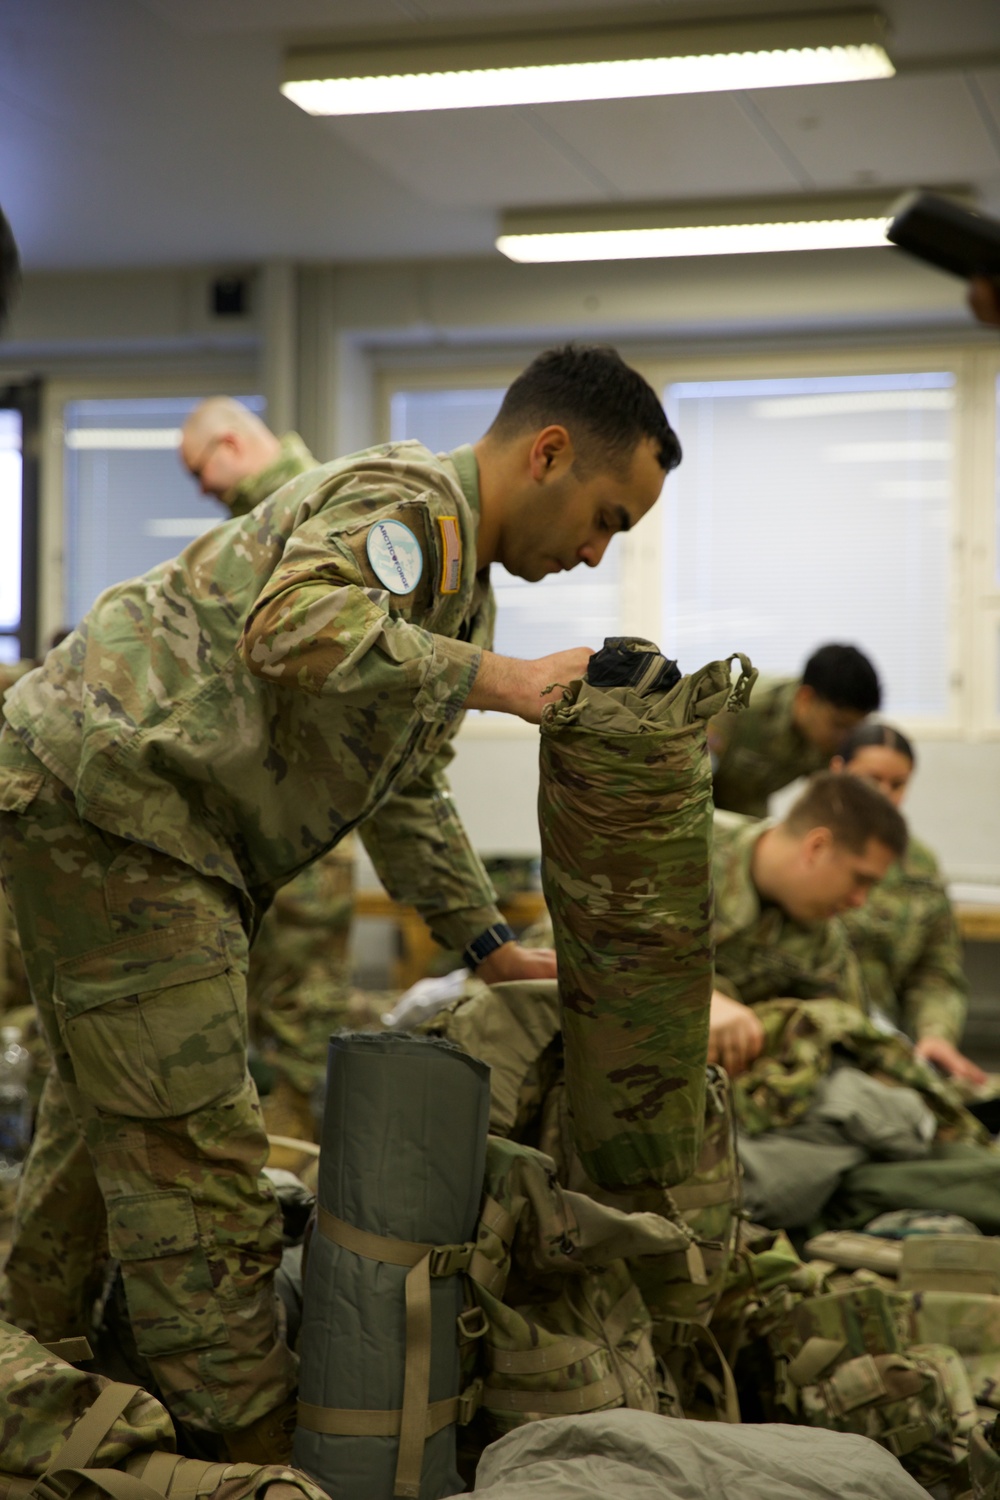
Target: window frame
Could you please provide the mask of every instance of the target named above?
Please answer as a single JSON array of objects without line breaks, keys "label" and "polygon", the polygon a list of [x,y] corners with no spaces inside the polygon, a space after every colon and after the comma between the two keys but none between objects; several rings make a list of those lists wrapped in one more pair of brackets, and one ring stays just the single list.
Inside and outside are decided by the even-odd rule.
[{"label": "window frame", "polygon": [[[944,369],[954,374],[952,490],[950,501],[949,711],[942,719],[907,717],[900,726],[920,738],[971,741],[1000,739],[1000,553],[997,520],[1000,492],[996,446],[1000,351],[952,339],[893,343],[840,340],[835,343],[744,345],[712,348],[702,352],[619,344],[620,353],[661,393],[674,382],[851,375],[908,374]],[[398,391],[488,387],[509,384],[535,351],[520,353],[475,350],[381,353],[375,365],[377,441],[388,440],[391,396]],[[656,640],[661,630],[662,527],[651,519],[622,539],[622,593],[627,602],[624,629]],[[462,735],[521,738],[536,733],[532,726],[508,718],[476,716],[467,720]]]},{"label": "window frame", "polygon": [[245,365],[237,370],[218,369],[209,374],[181,370],[154,375],[110,375],[88,378],[58,377],[44,383],[41,394],[39,521],[37,548],[37,605],[39,638],[44,641],[65,626],[67,525],[65,485],[65,406],[77,400],[125,400],[164,397],[203,398],[223,392],[239,397],[261,394],[261,383],[248,374]]}]

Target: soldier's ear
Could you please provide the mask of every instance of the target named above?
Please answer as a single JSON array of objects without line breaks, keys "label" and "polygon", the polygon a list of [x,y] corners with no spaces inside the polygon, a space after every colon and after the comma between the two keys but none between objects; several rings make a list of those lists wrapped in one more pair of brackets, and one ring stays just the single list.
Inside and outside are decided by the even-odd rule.
[{"label": "soldier's ear", "polygon": [[831,849],[834,842],[831,830],[821,826],[809,830],[802,838],[802,853],[808,863],[812,863]]}]

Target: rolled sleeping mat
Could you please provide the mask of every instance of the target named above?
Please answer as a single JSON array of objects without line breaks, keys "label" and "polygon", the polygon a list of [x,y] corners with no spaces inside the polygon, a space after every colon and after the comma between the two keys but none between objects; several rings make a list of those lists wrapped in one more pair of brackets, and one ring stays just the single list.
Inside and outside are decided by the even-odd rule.
[{"label": "rolled sleeping mat", "polygon": [[470,1265],[482,1191],[490,1104],[489,1067],[444,1040],[399,1034],[358,1032],[331,1037],[320,1155],[317,1228],[308,1247],[300,1353],[299,1417],[292,1460],[334,1500],[436,1500],[464,1489],[455,1464],[455,1421],[468,1415],[460,1384],[457,1320],[462,1311],[461,1272]]},{"label": "rolled sleeping mat", "polygon": [[705,1074],[713,964],[711,862],[713,803],[705,724],[720,710],[742,708],[756,674],[742,655],[740,681],[731,689],[729,658],[684,677],[649,641],[612,637],[590,660],[586,677],[569,685],[561,702],[546,707],[541,724],[539,813],[543,886],[554,927],[570,1121],[578,1155],[589,1178],[606,1189],[678,1185],[696,1170],[705,1108]]}]

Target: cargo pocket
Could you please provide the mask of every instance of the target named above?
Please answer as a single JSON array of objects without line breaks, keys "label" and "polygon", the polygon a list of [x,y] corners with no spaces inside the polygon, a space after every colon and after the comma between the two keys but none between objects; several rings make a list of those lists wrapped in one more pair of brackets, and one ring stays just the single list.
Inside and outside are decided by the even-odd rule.
[{"label": "cargo pocket", "polygon": [[228,1333],[215,1293],[206,1254],[199,1240],[194,1206],[187,1192],[179,1188],[108,1200],[109,1243],[112,1255],[121,1261],[129,1316],[139,1352],[149,1359],[227,1342]]},{"label": "cargo pocket", "polygon": [[36,799],[45,779],[45,771],[19,770],[2,766],[0,770],[0,813],[24,813]]},{"label": "cargo pocket", "polygon": [[245,1077],[247,1040],[244,976],[236,967],[217,924],[190,924],[112,945],[57,967],[56,995],[63,1037],[81,1094],[104,1113],[139,1118],[170,1118],[186,1115],[211,1104],[240,1087]]}]

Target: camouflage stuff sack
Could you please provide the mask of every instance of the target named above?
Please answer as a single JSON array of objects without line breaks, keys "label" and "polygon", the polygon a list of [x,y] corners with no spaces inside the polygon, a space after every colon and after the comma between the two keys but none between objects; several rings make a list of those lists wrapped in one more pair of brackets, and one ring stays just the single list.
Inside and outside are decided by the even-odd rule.
[{"label": "camouflage stuff sack", "polygon": [[909,1343],[905,1310],[897,1298],[874,1285],[857,1285],[819,1296],[803,1298],[775,1323],[767,1336],[775,1371],[774,1403],[776,1420],[795,1420],[809,1425],[868,1436],[887,1448],[923,1483],[934,1483],[949,1473],[964,1455],[964,1442],[979,1418],[963,1362],[953,1348],[944,1345]]},{"label": "camouflage stuff sack", "polygon": [[[208,1462],[180,1457],[175,1453],[175,1434],[169,1415],[159,1401],[138,1386],[121,1384],[73,1367],[53,1351],[7,1323],[0,1323],[0,1500],[48,1500],[72,1494],[74,1500],[155,1500],[155,1496],[183,1496],[187,1500],[254,1500],[273,1484],[273,1497],[327,1500],[322,1491],[297,1471],[278,1465],[262,1466],[250,1463]],[[68,1355],[82,1360],[90,1356],[84,1339],[62,1341]]]},{"label": "camouflage stuff sack", "polygon": [[572,683],[542,715],[539,806],[543,886],[552,917],[558,961],[566,1078],[572,1128],[583,1169],[594,1183],[611,1189],[680,1183],[695,1170],[702,1124],[713,953],[710,863],[712,818],[711,774],[706,744],[706,721],[724,708],[743,707],[755,674],[744,656],[736,691],[730,687],[730,662],[714,662],[685,678],[648,641],[612,639],[591,659],[585,679]]},{"label": "camouflage stuff sack", "polygon": [[481,1401],[492,1435],[540,1418],[625,1406],[655,1412],[661,1409],[661,1383],[651,1340],[652,1320],[627,1262],[637,1256],[683,1254],[691,1239],[683,1227],[651,1213],[629,1214],[559,1187],[552,1160],[531,1148],[491,1137],[488,1143],[485,1190],[477,1243],[477,1264],[470,1274],[470,1289],[484,1320],[479,1327],[464,1313],[466,1377],[477,1371],[482,1383]]}]

